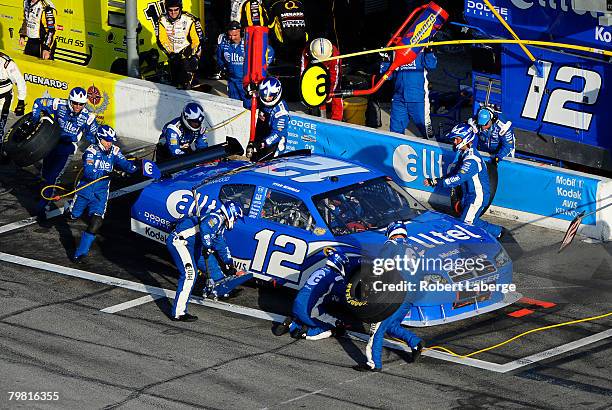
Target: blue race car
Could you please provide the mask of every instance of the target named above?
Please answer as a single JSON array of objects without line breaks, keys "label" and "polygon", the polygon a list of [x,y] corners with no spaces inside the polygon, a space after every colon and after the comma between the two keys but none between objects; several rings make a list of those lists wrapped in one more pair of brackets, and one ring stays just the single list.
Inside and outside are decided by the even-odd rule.
[{"label": "blue race car", "polygon": [[[217,208],[220,201],[233,200],[243,204],[245,223],[239,223],[225,235],[237,269],[252,273],[255,278],[269,280],[296,289],[302,285],[313,271],[325,263],[324,248],[332,246],[342,250],[351,258],[365,256],[374,258],[386,239],[385,228],[391,221],[408,221],[409,240],[418,255],[450,259],[480,257],[484,262],[471,270],[445,266],[429,269],[423,280],[431,284],[448,284],[461,283],[510,285],[512,281],[512,262],[501,245],[485,231],[438,212],[429,211],[390,178],[375,170],[357,163],[322,155],[303,155],[276,159],[256,164],[247,161],[222,159],[192,166],[169,177],[152,183],[145,188],[131,210],[131,230],[163,244],[175,222],[186,215],[209,212]],[[487,290],[486,291],[428,292],[406,317],[404,323],[413,326],[430,326],[474,316],[500,308],[516,301],[520,294]]]}]

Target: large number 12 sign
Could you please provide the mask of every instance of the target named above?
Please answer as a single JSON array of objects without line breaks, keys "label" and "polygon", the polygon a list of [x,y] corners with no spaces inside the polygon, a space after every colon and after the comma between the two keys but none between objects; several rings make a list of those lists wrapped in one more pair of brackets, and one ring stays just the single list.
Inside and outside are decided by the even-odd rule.
[{"label": "large number 12 sign", "polygon": [[[544,112],[542,120],[547,123],[585,131],[589,130],[593,117],[592,113],[582,111],[583,107],[595,105],[597,103],[602,83],[601,75],[596,71],[565,65],[558,68],[554,77],[555,82],[567,84],[567,88],[559,87],[550,90],[549,79],[553,70],[553,62],[543,61],[543,75],[539,78],[533,66],[528,69],[528,74],[531,79],[521,115],[524,118],[537,120],[540,111]],[[547,101],[543,104],[544,94],[549,94]],[[571,87],[572,82],[578,81],[578,86]],[[574,102],[574,108],[567,105]]]}]

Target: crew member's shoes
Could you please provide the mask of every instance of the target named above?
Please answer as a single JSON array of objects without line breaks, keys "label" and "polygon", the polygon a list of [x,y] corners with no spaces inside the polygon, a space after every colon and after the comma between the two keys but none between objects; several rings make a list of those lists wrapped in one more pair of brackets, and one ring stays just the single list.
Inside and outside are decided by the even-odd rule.
[{"label": "crew member's shoes", "polygon": [[190,313],[185,313],[185,314],[178,317],[179,318],[173,317],[171,317],[172,322],[173,321],[186,322],[193,322],[198,320],[198,317],[194,315],[188,314]]},{"label": "crew member's shoes", "polygon": [[306,337],[307,329],[305,326],[300,326],[290,331],[290,333],[291,337],[295,339],[303,339]]},{"label": "crew member's shoes", "polygon": [[383,370],[380,368],[373,367],[375,368],[370,367],[367,363],[363,363],[353,366],[353,369],[357,371],[364,372],[380,372]]},{"label": "crew member's shoes", "polygon": [[290,325],[292,321],[293,320],[291,316],[288,316],[282,323],[277,325],[273,330],[273,334],[276,336],[281,336],[289,332]]},{"label": "crew member's shoes", "polygon": [[75,255],[70,259],[72,263],[77,264],[81,264],[83,261],[85,257],[85,255],[81,255],[77,256]]},{"label": "crew member's shoes", "polygon": [[420,358],[422,353],[423,347],[423,346],[422,342],[419,342],[416,347],[412,349],[412,363],[416,363]]}]

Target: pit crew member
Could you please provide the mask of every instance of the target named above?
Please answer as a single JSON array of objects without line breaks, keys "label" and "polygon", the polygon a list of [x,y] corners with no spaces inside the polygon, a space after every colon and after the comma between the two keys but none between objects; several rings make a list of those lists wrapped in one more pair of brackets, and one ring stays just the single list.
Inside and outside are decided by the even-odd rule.
[{"label": "pit crew member", "polygon": [[[229,275],[236,274],[230,251],[224,239],[225,230],[231,230],[238,219],[243,219],[243,212],[240,204],[233,201],[227,201],[216,211],[200,217],[196,216],[190,216],[180,219],[166,241],[167,247],[180,273],[175,299],[171,314],[171,320],[190,322],[197,320],[197,316],[187,314],[187,305],[196,279],[197,267],[206,272],[214,282],[224,278],[223,270]],[[221,261],[221,266],[217,260]]]},{"label": "pit crew member", "polygon": [[505,122],[500,119],[493,109],[484,106],[479,108],[475,120],[471,119],[467,122],[474,127],[477,134],[478,140],[477,147],[479,151],[490,153],[493,157],[496,163],[507,157],[514,157],[515,151],[515,138],[511,121]]},{"label": "pit crew member", "polygon": [[24,78],[15,62],[6,54],[0,52],[0,163],[5,162],[6,158],[3,149],[4,134],[6,123],[13,98],[13,85],[17,85],[17,94],[18,102],[14,111],[17,116],[23,116],[25,109],[25,101],[27,89]]},{"label": "pit crew member", "polygon": [[24,19],[19,32],[20,37],[19,42],[20,47],[24,47],[24,54],[37,57],[46,60],[50,59],[52,50],[54,46],[54,36],[56,29],[55,15],[56,11],[52,3],[47,0],[24,0]]},{"label": "pit crew member", "polygon": [[[228,95],[230,98],[243,101],[245,107],[250,107],[250,98],[247,96],[243,86],[245,49],[245,44],[241,28],[240,23],[236,21],[231,21],[228,26],[226,33],[221,39],[217,49],[217,61],[220,71],[227,73],[227,83]],[[274,58],[274,50],[269,45],[266,52],[266,60],[268,64],[271,64]]]},{"label": "pit crew member", "polygon": [[157,25],[155,25],[158,44],[162,50],[168,57],[168,61],[171,79],[173,85],[180,89],[190,89],[198,67],[198,60],[201,53],[201,44],[203,40],[203,31],[199,20],[193,15],[182,10],[182,0],[165,0],[166,13],[161,16]]},{"label": "pit crew member", "polygon": [[74,255],[71,260],[75,263],[80,263],[87,255],[98,231],[102,225],[107,206],[109,191],[110,179],[95,180],[110,175],[116,167],[127,173],[134,173],[138,167],[131,161],[127,160],[118,146],[114,145],[117,141],[115,130],[106,124],[98,127],[96,135],[98,142],[89,146],[83,155],[83,176],[76,188],[85,187],[76,194],[67,211],[67,217],[71,220],[75,220],[82,216],[87,209],[90,220],[87,228],[83,233],[79,244]]},{"label": "pit crew member", "polygon": [[312,273],[297,295],[292,308],[293,317],[286,318],[284,322],[275,329],[274,334],[278,336],[290,332],[291,336],[297,339],[304,338],[308,340],[318,340],[330,337],[334,334],[343,334],[344,328],[339,320],[328,312],[328,306],[330,302],[339,302],[346,290],[345,272],[348,268],[349,259],[343,252],[330,248],[326,249],[327,259],[326,264]]},{"label": "pit crew member", "polygon": [[484,229],[496,238],[501,237],[502,227],[479,219],[489,200],[490,195],[489,182],[486,165],[478,150],[473,147],[473,142],[476,137],[472,126],[465,123],[454,127],[448,135],[454,142],[454,147],[459,153],[457,161],[454,165],[451,174],[439,179],[433,178],[428,178],[423,182],[427,186],[435,186],[439,184],[447,188],[461,186],[463,194],[462,199],[462,212],[460,219],[467,223]]},{"label": "pit crew member", "polygon": [[[404,341],[412,350],[412,361],[415,362],[420,357],[423,347],[422,340],[413,333],[401,325],[402,321],[410,310],[414,299],[412,292],[407,292],[404,301],[394,314],[381,322],[371,324],[370,331],[370,338],[366,347],[366,354],[367,362],[355,366],[354,369],[360,371],[369,371],[380,372],[382,369],[382,351],[385,334],[397,339]],[[383,246],[379,257],[383,259],[392,259],[399,255],[406,255],[408,251],[412,251],[407,241],[407,229],[402,221],[391,222],[386,231],[387,240]],[[414,282],[414,275],[407,274],[403,276],[405,280]]]},{"label": "pit crew member", "polygon": [[[54,118],[61,128],[60,141],[43,160],[41,172],[42,178],[47,185],[57,185],[63,173],[77,149],[83,135],[89,144],[95,144],[98,126],[95,113],[90,113],[85,106],[87,102],[87,91],[79,86],[70,91],[68,99],[50,98],[42,97],[35,100],[33,105],[32,118],[35,122],[40,120],[42,112],[46,112]],[[46,219],[45,210],[49,201],[43,199],[38,205],[38,217],[42,220]]]},{"label": "pit crew member", "polygon": [[207,136],[203,128],[204,118],[204,109],[199,103],[193,102],[189,102],[183,109],[181,116],[175,118],[164,125],[158,144],[157,155],[156,159],[165,159],[171,157],[176,157],[200,150],[208,147]]},{"label": "pit crew member", "polygon": [[255,140],[255,148],[256,150],[251,159],[254,161],[262,161],[277,156],[279,152],[284,150],[285,142],[288,135],[288,128],[290,120],[289,113],[286,102],[282,98],[282,85],[280,81],[273,77],[268,77],[261,82],[258,88],[259,98],[262,105],[259,111],[259,121],[265,125],[258,129],[265,129],[265,131],[257,134]]},{"label": "pit crew member", "polygon": [[279,47],[279,52],[287,61],[298,64],[299,55],[306,44],[308,40],[307,25],[305,13],[305,8],[303,2],[299,0],[272,0],[268,5],[269,16],[272,21],[270,28],[274,33]]},{"label": "pit crew member", "polygon": [[400,66],[393,74],[394,78],[394,92],[392,98],[390,120],[390,131],[403,134],[411,120],[415,123],[424,139],[433,137],[433,130],[430,118],[430,108],[429,103],[427,71],[435,69],[437,65],[437,59],[433,52],[425,48],[412,63]]},{"label": "pit crew member", "polygon": [[241,8],[241,15],[240,22],[242,27],[253,26],[268,26],[270,23],[267,11],[263,4],[261,0],[247,0],[242,3]]},{"label": "pit crew member", "polygon": [[[315,60],[325,59],[334,56],[340,56],[339,49],[330,42],[327,38],[317,38],[312,41],[308,47],[303,50],[301,60],[300,72],[303,73],[308,66]],[[330,95],[340,88],[342,59],[328,61],[321,63],[328,69],[330,76],[330,80],[329,89],[325,91]],[[332,120],[342,121],[343,117],[343,100],[339,97],[329,97],[327,101],[319,107],[322,112],[326,112]]]}]

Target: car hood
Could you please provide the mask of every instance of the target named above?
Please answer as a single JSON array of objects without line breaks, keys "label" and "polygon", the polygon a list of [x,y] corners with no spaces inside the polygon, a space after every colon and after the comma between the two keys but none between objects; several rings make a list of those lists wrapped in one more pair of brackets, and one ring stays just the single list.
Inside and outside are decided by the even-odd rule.
[{"label": "car hood", "polygon": [[[408,234],[408,241],[420,255],[441,256],[458,255],[458,251],[472,255],[493,253],[499,250],[500,246],[496,239],[483,229],[465,223],[458,219],[448,215],[433,211],[428,211],[408,221],[405,221]],[[380,229],[347,235],[346,239],[362,250],[362,254],[367,257],[376,257],[379,253],[382,246],[386,240],[385,229]]]}]

